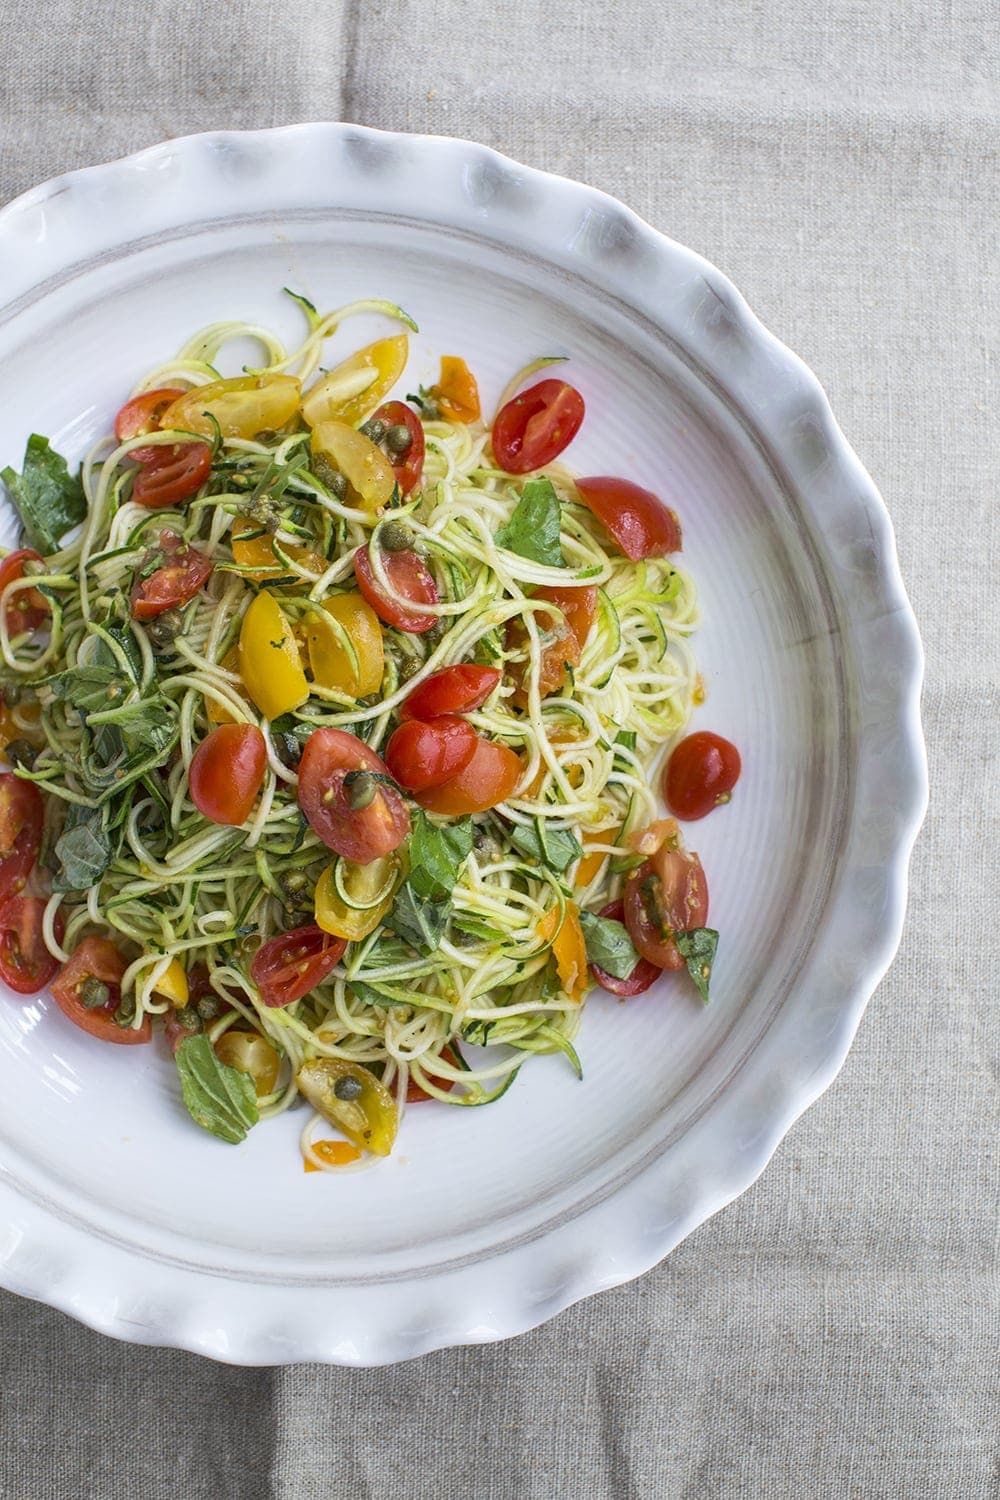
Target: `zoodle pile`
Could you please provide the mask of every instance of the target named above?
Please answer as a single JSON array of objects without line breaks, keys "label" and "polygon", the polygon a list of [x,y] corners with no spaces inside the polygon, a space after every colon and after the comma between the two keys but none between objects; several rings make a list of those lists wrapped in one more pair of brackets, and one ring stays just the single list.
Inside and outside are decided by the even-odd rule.
[{"label": "zoodle pile", "polygon": [[[658,816],[651,768],[685,726],[700,690],[688,638],[697,621],[694,587],[673,556],[682,544],[677,518],[657,497],[622,478],[577,478],[557,461],[585,419],[583,397],[537,361],[512,380],[491,423],[482,419],[477,383],[463,359],[444,357],[438,383],[402,399],[386,399],[405,373],[411,319],[390,303],[363,300],[323,316],[298,296],[309,330],[292,353],[266,327],[225,322],[204,329],[141,382],[75,476],[43,437],[30,438],[21,473],[2,474],[23,526],[22,545],[0,562],[0,736],[10,769],[0,775],[0,976],[25,995],[48,987],[69,1019],[103,1042],[146,1043],[162,1021],[192,1118],[227,1142],[305,1098],[312,1107],[301,1140],[307,1166],[329,1171],[389,1153],[406,1105],[429,1099],[472,1107],[500,1098],[531,1054],[560,1053],[580,1073],[575,1043],[585,996],[595,983],[622,998],[645,990],[664,969],[686,969],[706,1000],[717,935],[707,927],[706,877],[672,819]],[[321,370],[325,341],[362,313],[392,318],[400,330]],[[263,350],[260,366],[226,379],[217,365],[224,346],[250,338]]]}]

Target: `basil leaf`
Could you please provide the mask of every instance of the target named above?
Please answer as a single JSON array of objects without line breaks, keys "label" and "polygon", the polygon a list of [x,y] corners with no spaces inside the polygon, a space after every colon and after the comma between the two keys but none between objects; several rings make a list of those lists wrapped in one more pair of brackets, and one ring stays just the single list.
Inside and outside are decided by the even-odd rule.
[{"label": "basil leaf", "polygon": [[495,539],[497,546],[533,561],[550,566],[565,567],[560,543],[561,509],[559,499],[550,480],[540,479],[526,482],[517,505],[508,521],[497,533]]},{"label": "basil leaf", "polygon": [[232,1143],[238,1143],[244,1140],[248,1131],[259,1119],[255,1084],[250,1076],[221,1062],[205,1034],[187,1038],[179,1044],[176,1056],[184,1103],[195,1122],[220,1139]]},{"label": "basil leaf", "polygon": [[86,516],[86,503],[80,479],[70,475],[66,461],[50,447],[49,439],[33,433],[28,439],[21,475],[8,466],[0,474],[20,517],[25,540],[44,556],[55,552],[62,537]]},{"label": "basil leaf", "polygon": [[517,825],[509,831],[510,842],[518,852],[543,864],[554,872],[561,874],[583,853],[582,846],[572,833],[565,830],[546,829],[546,820],[538,817],[532,825]]},{"label": "basil leaf", "polygon": [[622,922],[585,911],[580,911],[580,920],[584,935],[588,961],[618,979],[627,979],[632,973],[639,961],[640,956],[634,946],[626,928]]},{"label": "basil leaf", "polygon": [[109,865],[113,856],[111,841],[99,817],[93,821],[83,822],[65,830],[55,844],[54,855],[62,867],[53,875],[52,888],[58,891],[85,891],[98,884]]},{"label": "basil leaf", "polygon": [[107,708],[91,714],[92,724],[117,727],[129,750],[161,753],[171,746],[177,732],[177,719],[164,698],[158,695],[150,698],[137,700],[117,708]]},{"label": "basil leaf", "polygon": [[424,955],[437,951],[448,921],[450,906],[446,903],[421,900],[407,881],[398,893],[393,907],[384,920],[386,926]]},{"label": "basil leaf", "polygon": [[714,929],[698,928],[684,931],[675,931],[673,935],[678,950],[684,958],[690,975],[705,1002],[709,1001],[709,983],[718,945],[719,933]]},{"label": "basil leaf", "polygon": [[55,696],[65,701],[73,708],[82,713],[96,712],[113,707],[116,700],[123,698],[129,690],[129,685],[116,667],[93,665],[69,669],[49,679],[49,684]]},{"label": "basil leaf", "polygon": [[434,824],[420,811],[413,816],[413,829],[409,846],[410,870],[408,882],[417,896],[433,902],[448,900],[462,867],[471,851],[473,842],[473,830],[471,818],[464,818],[445,824]]}]

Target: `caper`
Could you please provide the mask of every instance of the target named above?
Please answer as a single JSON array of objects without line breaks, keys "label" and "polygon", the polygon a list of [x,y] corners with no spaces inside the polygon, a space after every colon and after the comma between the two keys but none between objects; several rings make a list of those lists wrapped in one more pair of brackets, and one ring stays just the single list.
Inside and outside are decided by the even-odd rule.
[{"label": "caper", "polygon": [[400,456],[407,454],[413,443],[413,435],[405,424],[401,423],[390,426],[385,437],[387,446],[391,452]]},{"label": "caper", "polygon": [[10,707],[15,707],[20,703],[22,696],[22,689],[21,684],[14,682],[3,685],[2,694],[3,702]]},{"label": "caper", "polygon": [[360,811],[369,806],[374,799],[376,791],[376,781],[369,771],[357,770],[348,773],[344,779],[343,785],[348,804],[352,811]]},{"label": "caper", "polygon": [[379,418],[371,418],[361,426],[360,432],[376,444],[380,443],[386,435],[387,429],[387,424]]},{"label": "caper", "polygon": [[119,1028],[126,1029],[131,1027],[136,1015],[136,1003],[134,995],[122,995],[114,1014],[114,1019]]},{"label": "caper", "polygon": [[383,549],[392,552],[399,552],[407,550],[412,546],[413,536],[408,527],[402,522],[395,520],[391,520],[384,523],[379,532],[379,540]]},{"label": "caper", "polygon": [[36,748],[27,740],[23,738],[16,738],[7,745],[5,753],[10,766],[29,769],[33,766],[37,753]]},{"label": "caper", "polygon": [[196,1034],[202,1031],[203,1027],[202,1019],[194,1007],[187,1006],[174,1013],[174,1022],[182,1030],[190,1034]]},{"label": "caper", "polygon": [[346,477],[332,465],[324,455],[318,455],[313,464],[313,471],[316,476],[332,495],[341,500],[345,498],[348,488],[348,483]]},{"label": "caper", "polygon": [[398,661],[397,670],[398,680],[402,683],[409,681],[420,671],[423,663],[415,657],[407,655]]},{"label": "caper", "polygon": [[174,638],[180,631],[183,623],[181,614],[176,610],[170,609],[153,619],[147,626],[147,633],[154,648],[164,649],[172,645]]},{"label": "caper", "polygon": [[286,899],[294,905],[301,902],[302,898],[308,894],[309,888],[309,881],[305,874],[298,870],[286,870],[280,877],[279,883]]},{"label": "caper", "polygon": [[88,976],[83,982],[80,988],[80,999],[85,1008],[89,1010],[101,1008],[109,1003],[111,996],[111,992],[108,985],[94,976]]},{"label": "caper", "polygon": [[340,1078],[335,1082],[333,1092],[338,1099],[345,1102],[350,1102],[359,1098],[362,1092],[362,1086],[359,1080],[350,1076],[345,1076]]},{"label": "caper", "polygon": [[198,1017],[204,1022],[210,1021],[217,1018],[222,1013],[222,1002],[218,996],[213,993],[202,996],[198,999],[195,1006]]}]

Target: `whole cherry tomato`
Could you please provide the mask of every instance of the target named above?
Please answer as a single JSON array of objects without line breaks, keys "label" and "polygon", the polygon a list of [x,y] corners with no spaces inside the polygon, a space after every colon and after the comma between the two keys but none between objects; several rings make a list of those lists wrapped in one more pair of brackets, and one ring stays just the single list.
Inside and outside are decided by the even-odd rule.
[{"label": "whole cherry tomato", "polygon": [[720,736],[708,731],[698,731],[680,741],[671,753],[663,773],[663,793],[668,806],[677,817],[690,821],[702,818],[716,807],[731,800],[731,793],[741,773],[741,758],[736,746]]},{"label": "whole cherry tomato", "polygon": [[624,555],[633,561],[655,556],[664,556],[681,550],[682,538],[680,523],[675,512],[664,504],[654,493],[624,479],[607,476],[596,476],[576,480],[576,486],[583,503],[605,526]]},{"label": "whole cherry tomato", "polygon": [[[601,987],[621,998],[629,998],[644,992],[649,989],[653,982],[660,977],[662,970],[641,956],[630,974],[623,980],[608,973],[596,964],[590,964],[594,975]],[[598,914],[602,917],[620,922],[624,922],[624,902],[620,899],[603,907]]]},{"label": "whole cherry tomato", "polygon": [[441,715],[466,713],[482,706],[500,681],[502,674],[499,668],[467,663],[444,668],[432,674],[409,694],[399,709],[400,719],[432,719]]},{"label": "whole cherry tomato", "polygon": [[381,758],[358,738],[339,729],[325,728],[315,730],[306,743],[298,769],[298,801],[317,837],[343,857],[357,864],[367,864],[399,847],[410,831],[410,817],[403,797],[389,781],[388,770]]},{"label": "whole cherry tomato", "polygon": [[226,724],[213,729],[196,749],[189,770],[189,787],[192,801],[205,818],[222,825],[241,826],[249,817],[264,778],[267,764],[266,742],[260,728],[249,724]]},{"label": "whole cherry tomato", "polygon": [[[44,595],[34,588],[14,590],[3,607],[8,633],[13,637],[39,628],[51,616],[51,609]],[[25,576],[25,565],[30,562],[45,565],[42,556],[32,549],[18,549],[8,554],[0,564],[0,598],[10,584],[20,580]]]},{"label": "whole cherry tomato", "polygon": [[286,1006],[300,999],[321,983],[343,955],[347,945],[345,940],[327,934],[315,925],[307,925],[272,938],[257,951],[251,963],[251,976],[258,987],[264,1004],[273,1008]]},{"label": "whole cherry tomato", "polygon": [[451,779],[471,761],[480,738],[467,720],[446,714],[429,721],[409,719],[395,730],[386,746],[385,759],[390,773],[397,782],[411,791],[440,786]]},{"label": "whole cherry tomato", "polygon": [[[131,614],[140,623],[150,620],[170,609],[184,606],[199,592],[213,571],[213,562],[199,550],[185,542],[173,531],[166,529],[160,532],[157,549],[151,552],[137,574],[131,593]],[[149,573],[147,568],[158,562],[162,564]]]},{"label": "whole cherry tomato", "polygon": [[406,602],[429,605],[438,603],[439,595],[432,575],[420,557],[411,550],[396,552],[384,551],[381,555],[381,562],[394,593],[388,593],[374,575],[367,547],[360,547],[354,555],[354,567],[359,589],[366,600],[384,622],[408,633],[425,633],[437,623],[437,615],[406,609]]},{"label": "whole cherry tomato", "polygon": [[[415,489],[421,478],[425,456],[425,440],[423,428],[419,418],[410,406],[400,401],[390,401],[379,407],[371,420],[383,422],[390,431],[384,444],[401,493],[405,498]],[[400,433],[404,427],[409,434],[409,446],[405,446]],[[399,442],[395,446],[392,432],[394,428],[400,430]]]},{"label": "whole cherry tomato", "polygon": [[523,474],[551,463],[569,444],[580,428],[585,414],[584,400],[575,388],[558,379],[546,379],[524,391],[505,404],[495,418],[492,430],[492,447],[498,465],[508,473]]},{"label": "whole cherry tomato", "polygon": [[155,446],[150,450],[152,455],[137,471],[133,482],[132,500],[148,509],[162,509],[174,506],[192,497],[208,478],[211,468],[211,448],[205,443],[188,443],[184,444]]},{"label": "whole cherry tomato", "polygon": [[[15,895],[0,904],[0,979],[19,994],[34,994],[46,987],[59,967],[58,960],[47,950],[43,935],[43,921],[47,902],[42,897]],[[57,940],[61,942],[64,925],[61,912],[57,912],[55,926]]]},{"label": "whole cherry tomato", "polygon": [[[121,981],[127,967],[126,961],[111,942],[103,938],[88,936],[76,948],[52,984],[52,994],[58,1006],[73,1023],[99,1040],[121,1045],[149,1043],[152,1033],[151,1017],[145,1014],[139,1027],[121,1026],[115,1019],[115,1012],[121,1000]],[[107,994],[99,999],[101,987]]]},{"label": "whole cherry tomato", "polygon": [[413,793],[414,799],[428,811],[449,816],[459,816],[487,810],[505,801],[511,796],[521,777],[524,768],[520,757],[507,746],[479,737],[474,754],[468,764],[445,784]]}]

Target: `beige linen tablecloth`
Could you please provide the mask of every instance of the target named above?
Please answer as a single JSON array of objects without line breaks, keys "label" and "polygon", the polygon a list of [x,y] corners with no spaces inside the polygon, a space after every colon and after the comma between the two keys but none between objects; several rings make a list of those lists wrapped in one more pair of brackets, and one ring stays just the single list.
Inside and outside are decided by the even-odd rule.
[{"label": "beige linen tablecloth", "polygon": [[915,856],[909,922],[898,962],[877,993],[840,1079],[793,1130],[759,1183],[639,1282],[581,1304],[540,1330],[501,1346],[443,1352],[395,1370],[220,1368],[191,1355],[117,1345],[40,1306],[0,1295],[2,1495],[17,1500],[403,1498],[407,1500],[716,1500],[869,1500],[986,1500],[1000,1493],[997,1262],[997,667],[996,388],[990,384],[998,347],[998,8],[968,0],[887,4],[663,0],[328,3],[323,0],[174,0],[163,8],[111,0],[0,1],[0,199],[53,174],[189,131],[327,118],[470,137],[608,190],[728,272],[767,324],[817,370],[845,430],[887,498],[928,655],[925,719],[931,758],[932,808]]}]

